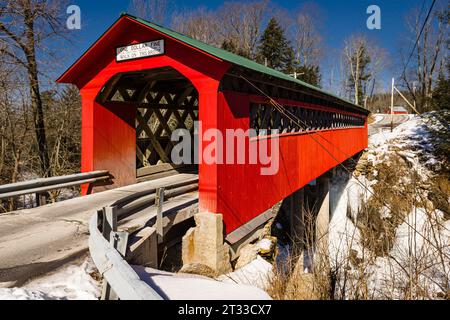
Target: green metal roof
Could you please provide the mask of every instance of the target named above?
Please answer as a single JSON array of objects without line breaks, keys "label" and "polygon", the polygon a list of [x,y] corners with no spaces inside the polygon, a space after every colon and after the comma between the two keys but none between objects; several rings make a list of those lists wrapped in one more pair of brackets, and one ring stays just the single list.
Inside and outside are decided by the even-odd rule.
[{"label": "green metal roof", "polygon": [[360,109],[367,110],[347,100],[307,83],[294,78],[281,72],[265,66],[243,57],[230,52],[199,41],[177,32],[126,13],[122,13],[121,16],[126,16],[134,20],[150,27],[160,32],[198,49],[218,58],[251,70],[284,80],[290,81],[318,92],[335,98]]}]

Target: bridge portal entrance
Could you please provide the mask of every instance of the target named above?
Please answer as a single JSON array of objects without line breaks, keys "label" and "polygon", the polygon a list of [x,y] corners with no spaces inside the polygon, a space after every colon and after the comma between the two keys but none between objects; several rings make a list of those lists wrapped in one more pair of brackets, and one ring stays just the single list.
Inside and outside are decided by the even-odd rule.
[{"label": "bridge portal entrance", "polygon": [[[173,164],[171,154],[173,149],[177,142],[170,139],[175,130],[182,129],[191,134],[191,139],[193,143],[194,127],[194,122],[198,120],[199,114],[199,96],[198,92],[189,80],[171,67],[145,70],[137,72],[120,73],[111,78],[99,95],[97,99],[102,103],[110,105],[119,104],[123,106],[135,109],[136,151],[136,177],[138,181],[146,180],[181,172],[198,172],[198,166],[192,163]],[[194,159],[194,144],[192,143],[190,159]]]}]

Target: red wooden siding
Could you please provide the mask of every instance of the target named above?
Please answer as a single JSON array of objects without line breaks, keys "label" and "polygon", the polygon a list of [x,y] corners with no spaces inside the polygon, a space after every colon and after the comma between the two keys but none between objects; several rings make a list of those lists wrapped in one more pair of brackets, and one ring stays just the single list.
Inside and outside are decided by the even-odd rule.
[{"label": "red wooden siding", "polygon": [[[343,161],[368,147],[368,140],[367,123],[365,128],[352,128],[321,131],[317,133],[309,134],[303,133],[280,135],[280,154],[279,173],[273,176],[262,176],[260,173],[261,165],[218,165],[218,199],[216,212],[224,214],[227,234],[271,207],[275,204],[329,170],[338,165],[338,164],[314,139],[320,142],[338,161]],[[230,92],[219,93],[219,109],[221,122],[218,128],[240,128],[244,130],[249,129],[249,102],[261,102],[265,99],[254,97],[251,101],[248,95]],[[299,104],[293,101],[282,100],[289,105]]]}]

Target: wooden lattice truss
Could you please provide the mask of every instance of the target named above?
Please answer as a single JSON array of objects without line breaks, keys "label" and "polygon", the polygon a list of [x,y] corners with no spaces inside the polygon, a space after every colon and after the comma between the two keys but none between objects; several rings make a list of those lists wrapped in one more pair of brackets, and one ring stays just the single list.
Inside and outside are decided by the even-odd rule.
[{"label": "wooden lattice truss", "polygon": [[286,113],[289,113],[297,122],[293,121],[268,104],[252,104],[250,111],[250,122],[251,128],[255,129],[259,135],[263,135],[270,134],[269,130],[277,130],[281,133],[291,133],[312,130],[325,130],[339,128],[359,127],[364,126],[364,119],[353,115],[336,113],[326,111],[310,109],[298,107],[283,107]]},{"label": "wooden lattice truss", "polygon": [[165,68],[157,70],[150,70],[146,72],[132,73],[115,76],[104,88],[98,98],[101,102],[120,103],[128,103],[136,107],[136,143],[137,169],[159,166],[171,163],[171,152],[176,143],[171,140],[172,133],[178,129],[188,130],[193,137],[194,130],[194,122],[198,120],[198,93],[189,81],[173,69]]},{"label": "wooden lattice truss", "polygon": [[146,97],[145,101],[139,105],[136,115],[137,151],[137,157],[139,162],[138,167],[146,167],[166,163],[171,163],[170,156],[175,143],[171,139],[172,133],[177,129],[184,129],[189,131],[192,136],[194,132],[194,121],[198,121],[198,96],[192,86],[177,93],[154,91],[150,91]]}]

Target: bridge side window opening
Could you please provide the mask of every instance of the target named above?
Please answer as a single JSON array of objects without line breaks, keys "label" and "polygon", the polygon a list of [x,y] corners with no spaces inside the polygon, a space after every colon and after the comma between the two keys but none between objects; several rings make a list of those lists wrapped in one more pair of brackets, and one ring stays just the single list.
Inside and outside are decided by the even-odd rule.
[{"label": "bridge side window opening", "polygon": [[285,106],[286,113],[293,115],[294,121],[287,116],[283,114],[272,106],[268,104],[256,103],[250,104],[250,128],[255,129],[258,135],[266,135],[269,130],[278,130],[280,134],[297,133],[313,131],[329,130],[343,128],[364,127],[365,123],[364,118],[349,114],[336,113],[329,111],[293,106]]}]

